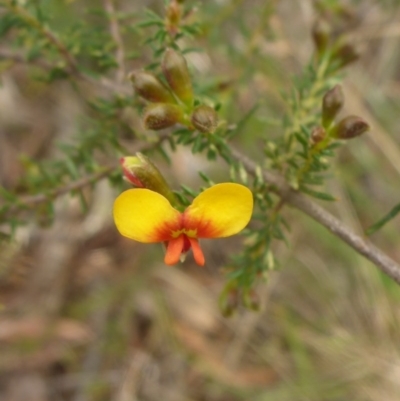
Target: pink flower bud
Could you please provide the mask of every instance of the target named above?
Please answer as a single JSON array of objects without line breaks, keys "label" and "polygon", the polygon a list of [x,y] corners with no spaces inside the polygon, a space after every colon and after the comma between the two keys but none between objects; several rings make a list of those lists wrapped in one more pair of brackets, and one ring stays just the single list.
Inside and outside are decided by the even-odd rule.
[{"label": "pink flower bud", "polygon": [[176,200],[175,197],[161,173],[156,166],[152,163],[148,157],[138,152],[135,156],[127,156],[120,159],[120,161],[125,179],[136,187],[145,188],[158,193],[162,195],[169,200],[171,204],[176,204]]}]

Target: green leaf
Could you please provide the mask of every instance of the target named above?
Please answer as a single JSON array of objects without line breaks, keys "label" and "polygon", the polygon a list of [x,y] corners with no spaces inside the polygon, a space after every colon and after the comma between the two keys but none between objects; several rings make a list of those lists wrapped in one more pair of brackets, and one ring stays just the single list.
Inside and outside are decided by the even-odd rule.
[{"label": "green leaf", "polygon": [[260,104],[256,103],[243,117],[237,124],[235,128],[228,133],[228,135],[230,138],[234,136],[243,130],[243,129],[247,123],[252,117],[255,113]]},{"label": "green leaf", "polygon": [[366,235],[370,235],[381,228],[382,227],[388,222],[393,219],[396,215],[400,213],[400,203],[399,203],[390,210],[390,212],[381,219],[366,230]]},{"label": "green leaf", "polygon": [[201,178],[210,186],[212,186],[216,184],[204,173],[200,171],[198,173]]},{"label": "green leaf", "polygon": [[300,189],[302,192],[316,198],[327,201],[335,201],[338,199],[329,194],[317,191],[311,190],[310,188],[304,187],[302,186]]},{"label": "green leaf", "polygon": [[308,142],[306,138],[299,133],[296,133],[294,134],[296,138],[298,141],[299,142],[307,149],[308,147]]},{"label": "green leaf", "polygon": [[163,19],[157,14],[151,10],[147,8],[144,10],[145,14],[146,14],[151,18],[155,20],[157,20],[163,22]]},{"label": "green leaf", "polygon": [[147,20],[145,21],[140,22],[136,24],[135,23],[135,27],[140,28],[148,27],[156,25],[157,26],[162,26],[165,24],[161,21],[157,20]]},{"label": "green leaf", "polygon": [[20,25],[20,21],[17,16],[15,16],[11,14],[6,14],[1,18],[0,19],[0,36],[2,36],[6,34],[13,26],[17,26]]},{"label": "green leaf", "polygon": [[198,195],[195,191],[183,184],[181,184],[182,192],[183,190],[184,194],[190,196],[194,198]]},{"label": "green leaf", "polygon": [[202,150],[203,139],[202,135],[197,135],[194,141],[192,148],[192,152],[193,154],[198,153]]},{"label": "green leaf", "polygon": [[177,198],[180,203],[184,206],[188,206],[192,203],[184,195],[177,191],[173,191],[174,194]]}]

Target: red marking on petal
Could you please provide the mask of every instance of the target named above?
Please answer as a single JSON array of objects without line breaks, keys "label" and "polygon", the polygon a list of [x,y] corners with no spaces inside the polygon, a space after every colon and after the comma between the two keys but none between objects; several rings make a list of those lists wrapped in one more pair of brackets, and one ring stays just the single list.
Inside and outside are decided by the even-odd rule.
[{"label": "red marking on petal", "polygon": [[[181,215],[180,214],[179,218],[174,221],[155,223],[154,234],[153,236],[155,240],[154,242],[168,241],[176,239],[173,236],[174,231],[175,233],[180,231],[182,227],[181,219]],[[182,246],[185,247],[185,244]],[[184,250],[187,251],[188,249]]]},{"label": "red marking on petal", "polygon": [[199,243],[197,239],[195,238],[188,238],[190,242],[192,248],[193,254],[195,260],[198,265],[203,266],[205,263],[205,258]]},{"label": "red marking on petal", "polygon": [[166,252],[164,260],[165,264],[169,265],[173,265],[179,262],[181,253],[182,253],[184,242],[184,237],[185,236],[181,235],[175,239],[171,239],[168,243]]},{"label": "red marking on petal", "polygon": [[185,212],[182,215],[182,226],[186,231],[192,230],[196,231],[196,238],[218,238],[222,230],[213,223],[212,221],[203,219],[202,220],[196,219],[189,214]]}]

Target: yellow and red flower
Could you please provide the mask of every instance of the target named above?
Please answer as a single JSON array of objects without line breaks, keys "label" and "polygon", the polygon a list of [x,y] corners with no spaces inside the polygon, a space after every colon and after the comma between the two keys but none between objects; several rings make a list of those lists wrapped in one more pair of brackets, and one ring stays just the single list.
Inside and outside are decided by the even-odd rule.
[{"label": "yellow and red flower", "polygon": [[168,265],[176,264],[188,250],[192,249],[195,261],[199,265],[204,265],[205,259],[198,240],[200,238],[219,238],[231,236],[241,231],[248,223],[251,217],[253,208],[253,199],[251,191],[245,186],[234,183],[221,183],[213,186],[200,193],[183,212],[176,210],[163,195],[145,188],[130,189],[119,195],[114,204],[114,218],[117,229],[125,237],[144,243],[166,242],[167,246],[164,262]]}]

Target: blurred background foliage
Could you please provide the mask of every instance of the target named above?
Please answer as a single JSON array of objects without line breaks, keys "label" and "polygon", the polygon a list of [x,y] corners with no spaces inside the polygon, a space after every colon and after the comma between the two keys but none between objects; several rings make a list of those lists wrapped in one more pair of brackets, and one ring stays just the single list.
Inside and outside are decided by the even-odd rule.
[{"label": "blurred background foliage", "polygon": [[[11,213],[0,231],[5,237],[13,231],[14,239],[0,247],[0,398],[8,401],[35,400],[139,400],[276,401],[311,400],[398,401],[400,392],[400,294],[396,284],[316,223],[295,210],[285,209],[284,216],[291,224],[287,245],[281,241],[272,247],[281,269],[270,273],[268,283],[258,284],[260,313],[241,308],[229,319],[222,317],[217,301],[225,280],[222,269],[244,241],[239,237],[204,243],[207,265],[201,270],[189,257],[183,265],[171,268],[162,264],[162,248],[128,241],[117,233],[111,218],[112,202],[124,186],[120,170],[111,174],[111,181],[99,180],[96,186],[87,186],[34,209],[35,219],[29,219],[33,211],[22,207],[23,215]],[[345,113],[359,115],[371,124],[371,132],[341,147],[331,166],[326,188],[338,201],[323,205],[360,235],[399,202],[400,184],[399,112],[400,106],[400,5],[398,1],[348,1],[342,0],[300,1],[222,0],[210,2],[186,2],[188,28],[181,40],[191,69],[196,95],[220,106],[218,116],[230,126],[241,125],[233,143],[255,161],[263,156],[264,141],[282,138],[286,126],[281,123],[289,108],[290,93],[298,77],[303,76],[315,51],[311,33],[317,18],[325,17],[360,50],[360,59],[337,77],[345,93]],[[161,37],[152,37],[160,30],[148,22],[164,15],[167,2],[145,0],[127,1],[56,0],[0,1],[0,50],[0,181],[5,199],[18,206],[19,195],[47,193],[91,174],[99,178],[109,174],[121,154],[154,146],[165,135],[144,129],[139,116],[144,105],[133,93],[126,73],[159,62]],[[197,176],[200,169],[216,182],[229,179],[229,168],[221,161],[213,162],[181,145],[173,154],[168,146],[151,156],[176,189],[182,184],[197,188],[205,183]],[[398,216],[373,235],[372,240],[396,260],[400,260]],[[110,15],[118,19],[125,50],[123,76],[118,71],[118,50],[110,26]],[[54,43],[62,43],[79,63],[79,73],[74,73],[76,66]],[[26,29],[26,10],[41,24],[39,29]]]}]

